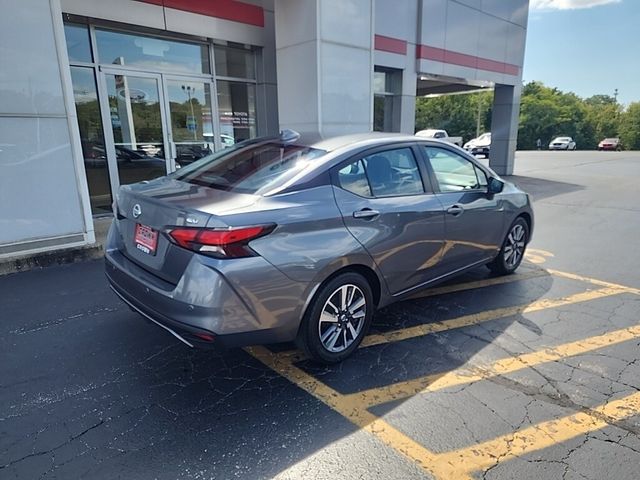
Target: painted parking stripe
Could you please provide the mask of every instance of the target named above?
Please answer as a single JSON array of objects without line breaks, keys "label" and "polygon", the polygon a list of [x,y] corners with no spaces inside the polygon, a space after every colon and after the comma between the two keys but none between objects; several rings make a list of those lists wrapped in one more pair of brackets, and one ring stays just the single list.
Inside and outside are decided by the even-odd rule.
[{"label": "painted parking stripe", "polygon": [[640,295],[640,289],[600,280],[594,278],[552,269],[546,270],[551,274],[557,276],[569,279],[590,283],[594,285],[598,286],[621,289],[628,293]]},{"label": "painted parking stripe", "polygon": [[[421,325],[393,331],[382,334],[371,334],[365,337],[359,348],[377,345],[426,335],[430,333],[440,332],[454,328],[459,328],[513,315],[571,304],[617,294],[625,293],[617,288],[606,288],[600,290],[590,291],[562,298],[549,300],[540,300],[535,302],[512,307],[505,307],[443,321]],[[456,290],[441,290],[438,294],[474,289],[496,284],[498,279],[505,279],[501,283],[520,281],[546,275],[546,271],[537,269],[528,273],[464,283],[441,288],[456,288]],[[278,355],[283,358],[289,358],[296,362],[305,359],[304,353],[298,350],[281,351]]]},{"label": "painted parking stripe", "polygon": [[564,358],[592,352],[596,350],[640,338],[640,324],[600,335],[516,356],[498,360],[487,366],[462,368],[456,371],[428,375],[419,378],[371,389],[361,391],[347,395],[349,401],[353,401],[368,408],[372,406],[410,397],[420,393],[433,392],[452,387],[471,383],[506,374],[512,373],[545,363],[558,361]]},{"label": "painted parking stripe", "polygon": [[497,308],[438,322],[428,323],[382,333],[369,335],[363,339],[360,348],[401,341],[443,331],[470,326],[515,315],[534,312],[602,298],[627,292],[619,288],[606,287],[601,289],[591,290],[555,299],[543,299],[517,306]]},{"label": "painted parking stripe", "polygon": [[250,354],[264,364],[337,412],[358,427],[368,432],[393,449],[400,453],[426,471],[434,474],[431,467],[436,462],[436,454],[409,437],[385,421],[372,414],[356,402],[352,401],[309,374],[292,364],[289,359],[283,358],[263,347],[257,346],[244,349]]},{"label": "painted parking stripe", "polygon": [[588,410],[527,427],[482,443],[437,455],[435,463],[431,468],[435,475],[441,478],[470,479],[471,473],[485,471],[499,463],[556,445],[627,419],[640,413],[640,391],[627,396],[611,401]]}]

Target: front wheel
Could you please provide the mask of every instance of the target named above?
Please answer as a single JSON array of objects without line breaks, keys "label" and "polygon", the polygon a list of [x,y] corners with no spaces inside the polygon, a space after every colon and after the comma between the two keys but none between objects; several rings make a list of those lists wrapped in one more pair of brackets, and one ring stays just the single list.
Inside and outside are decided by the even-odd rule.
[{"label": "front wheel", "polygon": [[519,266],[524,256],[529,237],[529,228],[527,223],[522,217],[518,217],[511,226],[503,242],[502,247],[498,255],[492,262],[487,265],[490,270],[498,274],[505,275],[513,273]]},{"label": "front wheel", "polygon": [[342,361],[358,348],[370,325],[375,307],[371,288],[366,279],[357,273],[347,272],[337,276],[320,288],[306,311],[298,338],[298,343],[309,356],[322,363],[336,363]]}]

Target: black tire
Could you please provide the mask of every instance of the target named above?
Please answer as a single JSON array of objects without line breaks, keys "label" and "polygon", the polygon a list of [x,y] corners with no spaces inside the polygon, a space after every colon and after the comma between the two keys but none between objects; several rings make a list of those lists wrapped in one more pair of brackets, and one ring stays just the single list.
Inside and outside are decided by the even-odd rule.
[{"label": "black tire", "polygon": [[[518,217],[511,225],[506,235],[499,253],[495,259],[486,266],[493,272],[500,275],[506,275],[514,273],[519,266],[524,256],[529,238],[529,227],[526,221],[522,217]],[[515,259],[510,255],[518,255]],[[522,232],[522,237],[520,237],[518,232]],[[514,237],[518,235],[517,239]]]},{"label": "black tire", "polygon": [[[363,276],[354,272],[345,272],[332,279],[322,286],[312,300],[303,318],[297,341],[298,345],[303,349],[308,356],[322,363],[330,364],[342,361],[356,350],[369,329],[375,308],[371,286]],[[343,305],[338,305],[339,309],[335,316],[336,322],[321,320],[321,315],[325,313],[324,318],[330,318],[332,309],[328,303],[332,300],[331,304],[340,299],[343,287],[347,287],[346,294],[350,292],[349,287],[357,287],[354,290],[352,307],[360,303],[360,299],[364,299],[364,311],[361,306],[357,309],[345,309]],[[339,349],[345,345],[347,347],[335,352],[326,347],[337,333],[337,338],[334,342],[334,349]],[[356,318],[362,311],[365,315]],[[353,331],[357,332],[354,338]]]}]

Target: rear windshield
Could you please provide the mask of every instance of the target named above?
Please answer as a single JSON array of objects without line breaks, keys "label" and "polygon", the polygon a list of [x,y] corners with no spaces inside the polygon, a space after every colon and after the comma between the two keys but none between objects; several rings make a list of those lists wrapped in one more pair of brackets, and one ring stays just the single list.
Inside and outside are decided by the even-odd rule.
[{"label": "rear windshield", "polygon": [[173,173],[170,177],[186,182],[232,192],[254,194],[263,194],[276,188],[280,187],[315,160],[324,155],[326,151],[299,145],[284,144],[276,142],[262,142],[245,145],[239,144],[230,149],[207,156],[188,166]]}]

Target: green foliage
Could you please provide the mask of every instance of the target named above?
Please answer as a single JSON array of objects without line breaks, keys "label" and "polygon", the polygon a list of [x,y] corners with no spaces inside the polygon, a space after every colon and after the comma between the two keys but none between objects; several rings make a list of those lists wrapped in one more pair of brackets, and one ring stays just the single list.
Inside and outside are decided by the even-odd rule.
[{"label": "green foliage", "polygon": [[625,112],[621,115],[620,128],[620,135],[625,149],[640,150],[640,102],[634,102],[629,105]]},{"label": "green foliage", "polygon": [[[520,121],[518,135],[518,149],[534,149],[539,138],[544,149],[556,136],[570,136],[574,138],[579,149],[595,149],[600,141],[607,137],[621,137],[625,148],[640,149],[640,102],[632,104],[625,110],[611,95],[597,95],[584,99],[571,92],[565,92],[546,86],[540,82],[529,82],[523,86],[521,98]],[[470,94],[445,96],[430,98],[418,98],[416,108],[416,130],[428,128],[445,128],[451,136],[463,136],[465,141],[476,136],[476,122],[480,103],[480,132],[491,131],[491,113],[492,95],[490,91]]]},{"label": "green foliage", "polygon": [[429,98],[425,97],[418,97],[416,105],[416,131],[431,128],[445,129],[450,136],[462,136],[465,142],[477,136],[476,132],[478,112],[480,112],[480,134],[490,130],[491,118],[491,109],[493,97],[492,92],[480,92],[471,94],[449,95]]}]

